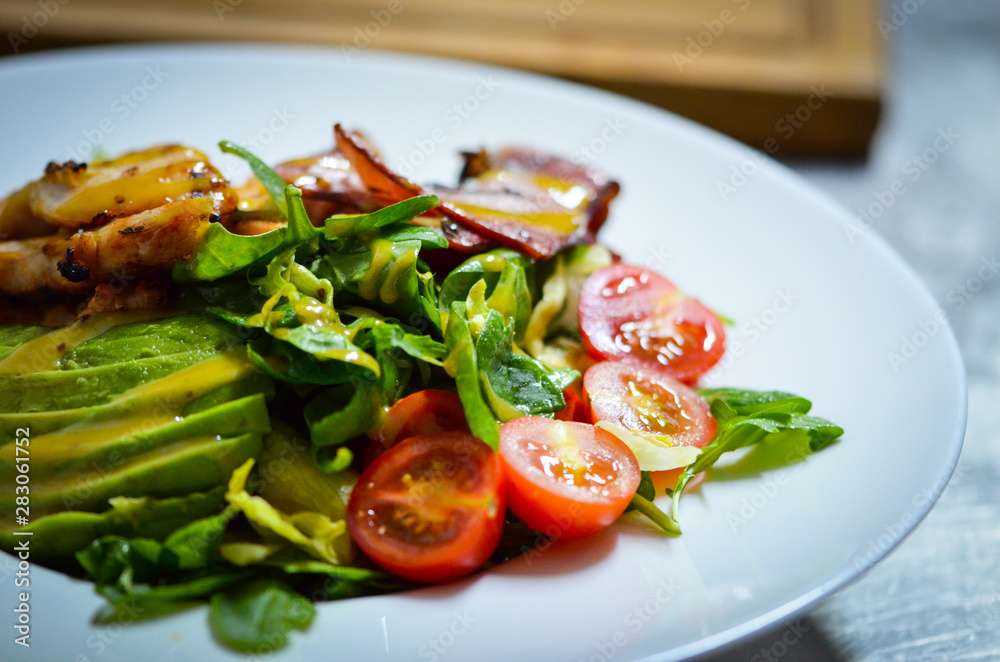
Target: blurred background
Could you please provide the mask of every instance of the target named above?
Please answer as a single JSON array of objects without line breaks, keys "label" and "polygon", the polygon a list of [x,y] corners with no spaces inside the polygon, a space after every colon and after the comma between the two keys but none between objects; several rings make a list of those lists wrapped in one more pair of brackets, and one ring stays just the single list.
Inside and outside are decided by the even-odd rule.
[{"label": "blurred background", "polygon": [[[881,234],[919,273],[950,319],[962,348],[969,379],[969,425],[964,451],[953,480],[928,518],[892,555],[804,619],[707,659],[721,661],[1000,660],[1000,279],[994,279],[1000,235],[1000,2],[965,0],[676,0],[283,0],[157,0],[0,0],[0,57],[53,48],[101,43],[158,40],[250,40],[323,44],[341,50],[372,48],[433,54],[511,66],[585,82],[650,102],[718,129],[782,161],[853,211],[859,222]],[[866,210],[892,196],[877,217]],[[892,193],[895,181],[906,179],[903,193]]]}]

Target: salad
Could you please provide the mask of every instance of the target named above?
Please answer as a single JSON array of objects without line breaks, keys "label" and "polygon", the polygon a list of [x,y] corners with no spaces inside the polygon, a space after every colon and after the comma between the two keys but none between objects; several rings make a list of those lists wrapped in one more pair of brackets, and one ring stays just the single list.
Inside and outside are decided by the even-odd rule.
[{"label": "salad", "polygon": [[390,170],[364,135],[336,126],[331,150],[270,167],[238,145],[222,141],[221,150],[246,160],[254,177],[237,188],[199,150],[167,144],[88,163],[49,163],[42,177],[0,200],[0,539],[6,552],[30,531],[33,561],[93,582],[108,604],[97,620],[113,621],[122,612],[147,618],[208,602],[210,628],[219,642],[237,651],[258,653],[285,646],[291,631],[309,628],[317,602],[389,592],[455,579],[558,542],[592,535],[624,516],[645,519],[665,536],[680,535],[680,497],[725,454],[752,446],[776,449],[789,461],[822,449],[842,435],[842,428],[810,414],[811,402],[788,392],[698,387],[698,380],[722,358],[725,346],[725,320],[653,270],[629,264],[595,240],[620,186],[605,175],[558,157],[522,147],[467,153],[457,186],[417,185]]}]

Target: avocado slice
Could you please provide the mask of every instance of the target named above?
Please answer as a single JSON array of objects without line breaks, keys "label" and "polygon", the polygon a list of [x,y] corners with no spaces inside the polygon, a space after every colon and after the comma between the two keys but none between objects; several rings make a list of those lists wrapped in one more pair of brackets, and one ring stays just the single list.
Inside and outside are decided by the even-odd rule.
[{"label": "avocado slice", "polygon": [[11,325],[7,326],[0,326],[0,362],[11,354],[18,346],[50,330],[44,327],[24,325]]},{"label": "avocado slice", "polygon": [[[30,427],[32,436],[41,436],[72,425],[78,425],[85,422],[97,424],[120,419],[130,411],[157,404],[153,398],[142,398],[131,401],[127,406],[116,398],[105,404],[86,407],[35,412],[30,415]],[[184,416],[204,410],[229,401],[257,393],[261,393],[268,399],[274,396],[274,386],[271,378],[260,373],[250,371],[244,377],[238,377],[232,382],[210,390],[204,394],[177,406],[182,408],[178,413]],[[14,439],[16,428],[23,427],[26,418],[23,413],[0,413],[0,446]],[[165,399],[161,397],[158,404],[166,404]]]},{"label": "avocado slice", "polygon": [[[146,453],[154,452],[161,447],[188,439],[214,435],[230,437],[248,433],[264,433],[270,430],[269,416],[263,395],[257,394],[228,402],[178,421],[168,412],[158,419],[155,412],[142,412],[100,425],[89,422],[82,425],[65,428],[51,435],[35,436],[31,442],[31,469],[34,482],[39,479],[43,482],[81,471],[100,471],[123,463]],[[10,444],[0,449],[0,482],[8,481],[13,486],[15,472],[15,446]],[[0,499],[7,495],[0,491]]]},{"label": "avocado slice", "polygon": [[[220,439],[212,435],[181,441],[125,462],[120,465],[54,478],[32,475],[31,511],[34,516],[67,510],[100,511],[110,498],[118,496],[165,498],[211,489],[228,481],[233,471],[248,459],[258,457],[261,450],[261,434],[246,434],[235,437]],[[6,515],[0,523],[0,528],[10,527],[15,505],[13,495],[9,492],[0,497],[0,510]]]}]

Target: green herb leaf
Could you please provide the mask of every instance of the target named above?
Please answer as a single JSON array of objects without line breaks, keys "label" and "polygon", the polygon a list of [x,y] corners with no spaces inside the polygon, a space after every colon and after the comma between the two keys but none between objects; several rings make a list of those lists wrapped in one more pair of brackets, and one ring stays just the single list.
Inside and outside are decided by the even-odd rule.
[{"label": "green herb leaf", "polygon": [[497,421],[481,389],[476,349],[466,316],[466,309],[464,303],[455,301],[452,306],[445,338],[448,355],[444,362],[446,371],[455,379],[458,393],[472,434],[480,439],[496,451],[499,445],[499,438]]},{"label": "green herb leaf", "polygon": [[697,459],[682,472],[672,494],[672,519],[676,525],[680,498],[686,486],[694,476],[710,468],[726,453],[767,441],[794,441],[794,435],[780,434],[790,431],[804,433],[808,438],[810,451],[815,452],[831,444],[844,433],[843,429],[824,419],[806,415],[812,406],[808,400],[788,393],[773,391],[755,391],[727,388],[699,390],[709,404],[718,424],[718,430],[710,443],[703,448]]},{"label": "green herb leaf", "polygon": [[[438,206],[439,202],[438,197],[431,195],[424,195],[411,198],[367,214],[355,215],[336,215],[325,220],[325,234],[328,239],[335,239],[358,234],[393,224],[406,223],[416,217]],[[435,244],[442,235],[431,230],[435,237]]]},{"label": "green herb leaf", "polygon": [[234,509],[228,508],[218,515],[197,520],[179,528],[169,535],[163,543],[163,547],[175,555],[178,569],[194,569],[207,567],[217,560],[217,550],[228,523],[236,513]]},{"label": "green herb leaf", "polygon": [[254,174],[265,187],[283,216],[287,219],[287,226],[254,236],[244,236],[231,233],[221,223],[212,223],[192,256],[175,264],[172,275],[175,282],[213,281],[262,263],[285,247],[297,247],[312,241],[323,232],[314,227],[309,219],[302,201],[301,191],[292,185],[287,185],[277,173],[250,152],[228,141],[224,141],[219,144],[223,151],[240,156],[248,162]]},{"label": "green herb leaf", "polygon": [[286,183],[280,175],[255,155],[242,147],[230,141],[224,141],[219,142],[220,149],[225,153],[236,155],[247,162],[256,178],[268,192],[283,216],[288,217],[288,208],[284,193],[286,189]]},{"label": "green herb leaf", "polygon": [[498,249],[474,256],[452,271],[442,283],[439,300],[442,309],[449,309],[453,302],[466,300],[473,288],[481,280],[485,281],[486,287],[484,294],[487,306],[501,314],[504,318],[514,320],[517,339],[521,338],[531,316],[532,304],[531,284],[533,262],[521,253],[505,249]]},{"label": "green herb leaf", "polygon": [[263,653],[279,649],[287,643],[289,633],[293,630],[306,630],[315,618],[315,608],[309,600],[291,589],[285,582],[265,578],[251,581],[213,595],[211,600],[210,623],[214,634],[217,639],[234,650],[245,653]]}]

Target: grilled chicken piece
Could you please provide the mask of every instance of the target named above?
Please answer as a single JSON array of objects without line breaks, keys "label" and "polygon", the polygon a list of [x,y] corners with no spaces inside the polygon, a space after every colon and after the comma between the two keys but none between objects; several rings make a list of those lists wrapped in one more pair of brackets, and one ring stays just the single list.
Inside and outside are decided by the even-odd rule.
[{"label": "grilled chicken piece", "polygon": [[30,184],[0,200],[0,241],[11,239],[20,239],[54,234],[58,229],[33,214],[30,205],[32,185]]},{"label": "grilled chicken piece", "polygon": [[129,153],[108,161],[97,161],[89,165],[72,162],[61,164],[49,163],[44,176],[30,185],[30,208],[34,215],[50,224],[76,229],[102,225],[112,219],[128,216],[156,208],[167,202],[207,197],[212,201],[212,211],[220,216],[236,209],[236,197],[228,183],[200,151],[177,145],[165,145]]},{"label": "grilled chicken piece", "polygon": [[30,296],[34,294],[85,294],[93,291],[98,284],[116,279],[128,281],[151,271],[166,271],[178,260],[190,255],[200,242],[214,215],[215,201],[211,196],[176,201],[150,210],[112,221],[98,228],[55,237],[41,237],[0,242],[0,291],[15,296]]},{"label": "grilled chicken piece", "polygon": [[122,285],[109,283],[102,283],[97,286],[93,295],[79,316],[84,317],[99,313],[144,310],[150,310],[165,307],[169,294],[169,282],[162,278],[152,278]]}]

